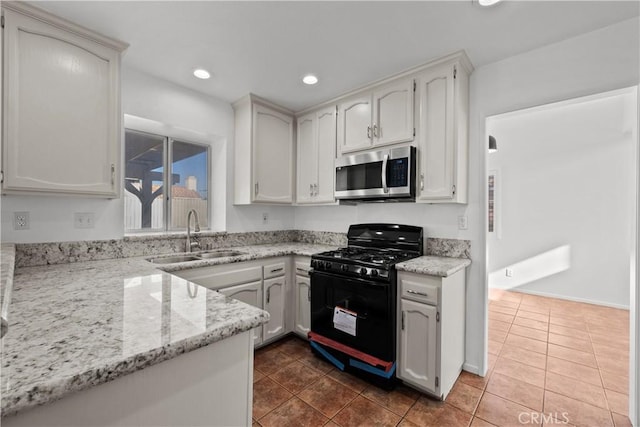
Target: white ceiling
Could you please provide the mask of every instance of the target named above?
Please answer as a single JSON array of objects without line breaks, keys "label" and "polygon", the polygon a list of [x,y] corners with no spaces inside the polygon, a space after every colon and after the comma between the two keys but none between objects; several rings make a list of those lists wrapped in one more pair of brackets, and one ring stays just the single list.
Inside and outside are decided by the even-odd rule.
[{"label": "white ceiling", "polygon": [[[131,44],[122,61],[128,66],[181,85],[232,102],[251,91],[295,111],[331,98],[352,89],[457,50],[464,49],[476,67],[637,16],[640,8],[638,1],[508,1],[489,8],[482,8],[470,0],[397,2],[360,1],[344,2],[322,1],[271,2],[173,1],[129,1],[125,2],[67,1],[30,2],[60,16]],[[213,73],[212,78],[206,81],[195,79],[191,73],[195,67],[204,67]],[[303,84],[300,77],[309,72],[317,74],[321,82],[312,87]]]}]

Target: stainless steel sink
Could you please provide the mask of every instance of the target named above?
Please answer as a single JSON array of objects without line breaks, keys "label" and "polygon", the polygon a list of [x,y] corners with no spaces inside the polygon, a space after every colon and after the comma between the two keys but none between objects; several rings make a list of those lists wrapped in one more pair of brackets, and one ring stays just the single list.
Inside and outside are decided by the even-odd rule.
[{"label": "stainless steel sink", "polygon": [[243,252],[233,251],[204,251],[206,252],[201,252],[197,254],[197,256],[203,259],[208,259],[226,257],[236,256],[240,255],[244,255],[244,253]]},{"label": "stainless steel sink", "polygon": [[147,259],[151,262],[158,264],[166,264],[182,262],[196,261],[202,259],[198,257],[193,255],[182,255],[180,256],[160,257]]},{"label": "stainless steel sink", "polygon": [[162,256],[146,259],[151,262],[158,264],[167,264],[202,260],[236,256],[246,254],[243,252],[228,250],[211,250],[207,251],[203,251],[187,255],[166,256]]}]

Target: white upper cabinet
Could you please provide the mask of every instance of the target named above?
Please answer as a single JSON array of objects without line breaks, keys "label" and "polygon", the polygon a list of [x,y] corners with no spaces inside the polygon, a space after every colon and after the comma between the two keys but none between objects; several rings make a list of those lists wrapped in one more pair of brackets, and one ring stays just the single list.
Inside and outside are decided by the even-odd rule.
[{"label": "white upper cabinet", "polygon": [[120,163],[121,127],[119,74],[121,53],[127,45],[94,33],[27,5],[13,2],[2,4],[5,23],[3,45],[4,84],[3,167],[4,181],[2,187],[4,193],[41,194],[64,194],[111,198],[118,197],[120,190]]},{"label": "white upper cabinet", "polygon": [[298,117],[297,122],[298,136],[297,141],[298,147],[297,156],[297,204],[325,204],[334,202],[334,178],[335,172],[334,165],[336,141],[336,108],[332,106]]},{"label": "white upper cabinet", "polygon": [[342,100],[338,106],[338,131],[337,136],[338,154],[342,154],[357,151],[366,150],[372,147],[407,142],[414,140],[414,82],[412,78],[398,80],[362,94]]},{"label": "white upper cabinet", "polygon": [[373,122],[372,127],[373,145],[386,145],[412,141],[414,138],[414,90],[415,84],[413,79],[402,79],[375,90],[373,94]]},{"label": "white upper cabinet", "polygon": [[417,76],[417,89],[419,100],[419,121],[417,143],[419,152],[418,165],[417,201],[429,203],[467,203],[468,135],[468,80],[470,65],[466,66],[462,56],[454,60],[429,68]]},{"label": "white upper cabinet", "polygon": [[371,145],[372,131],[371,127],[372,111],[372,98],[370,93],[358,96],[342,101],[338,106],[337,143],[339,154],[368,149]]},{"label": "white upper cabinet", "polygon": [[297,195],[296,199],[297,203],[311,203],[315,192],[315,186],[317,178],[317,170],[318,166],[317,155],[317,140],[315,137],[315,130],[316,122],[314,113],[297,118]]},{"label": "white upper cabinet", "polygon": [[293,200],[293,116],[287,111],[276,106],[253,95],[250,95],[234,104],[236,133],[235,146],[235,204],[267,203],[282,204],[291,204]]}]

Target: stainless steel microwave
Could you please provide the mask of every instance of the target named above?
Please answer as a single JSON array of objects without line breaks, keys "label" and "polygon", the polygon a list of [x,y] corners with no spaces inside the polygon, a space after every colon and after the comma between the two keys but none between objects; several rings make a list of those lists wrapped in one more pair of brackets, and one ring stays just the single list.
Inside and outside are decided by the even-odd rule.
[{"label": "stainless steel microwave", "polygon": [[335,196],[337,200],[364,201],[415,201],[415,188],[416,148],[411,146],[394,148],[340,157],[335,163],[336,174],[335,187]]}]

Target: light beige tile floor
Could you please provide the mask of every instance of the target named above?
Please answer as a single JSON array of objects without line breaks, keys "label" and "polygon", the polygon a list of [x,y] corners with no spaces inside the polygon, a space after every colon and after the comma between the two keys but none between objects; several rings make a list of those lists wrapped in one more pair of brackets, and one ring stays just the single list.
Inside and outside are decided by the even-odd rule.
[{"label": "light beige tile floor", "polygon": [[307,343],[297,337],[289,337],[256,351],[254,377],[254,426],[426,426],[457,427],[516,426],[520,425],[629,426],[628,407],[629,311],[511,292],[491,291],[489,309],[489,372],[485,378],[463,372],[444,403],[402,386],[389,393],[348,374],[342,373],[312,354]]}]

